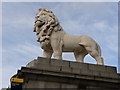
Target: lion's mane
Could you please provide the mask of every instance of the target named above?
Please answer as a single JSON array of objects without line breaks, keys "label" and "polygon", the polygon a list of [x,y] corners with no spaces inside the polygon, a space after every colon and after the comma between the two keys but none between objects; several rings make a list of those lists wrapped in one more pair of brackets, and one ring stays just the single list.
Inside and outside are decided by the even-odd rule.
[{"label": "lion's mane", "polygon": [[[37,41],[43,43],[45,44],[42,46],[45,46],[49,44],[50,44],[50,37],[53,31],[55,32],[62,31],[63,31],[62,26],[61,28],[60,24],[58,20],[52,11],[48,10],[44,8],[40,8],[39,11],[39,13],[40,11],[42,15],[42,13],[46,14],[46,18],[45,22],[39,29],[39,31],[37,31],[38,39]],[[36,32],[36,27],[35,25],[34,31]],[[42,31],[42,35],[41,33]],[[40,37],[39,35],[40,33]]]}]

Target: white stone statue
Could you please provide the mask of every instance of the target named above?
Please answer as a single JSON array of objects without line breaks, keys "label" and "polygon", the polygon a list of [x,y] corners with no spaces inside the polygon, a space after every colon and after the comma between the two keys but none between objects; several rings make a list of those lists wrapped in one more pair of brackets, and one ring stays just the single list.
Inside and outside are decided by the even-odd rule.
[{"label": "white stone statue", "polygon": [[84,35],[79,36],[71,35],[70,35],[65,32],[60,25],[59,21],[53,13],[53,12],[44,8],[40,8],[38,13],[36,15],[35,19],[34,32],[36,32],[37,37],[37,41],[40,42],[41,47],[43,50],[43,57],[47,58],[51,58],[52,54],[54,54],[54,58],[60,60],[62,60],[62,52],[74,52],[75,57],[77,62],[82,62],[84,61],[84,57],[88,54],[90,54],[97,62],[97,64],[103,65],[103,58],[101,56],[101,51],[100,46],[96,43],[97,42],[88,36]]}]

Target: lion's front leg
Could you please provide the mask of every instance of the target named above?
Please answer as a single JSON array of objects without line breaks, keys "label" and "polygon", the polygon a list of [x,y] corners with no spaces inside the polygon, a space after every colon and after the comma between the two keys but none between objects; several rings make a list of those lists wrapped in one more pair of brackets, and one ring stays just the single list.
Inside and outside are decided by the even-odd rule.
[{"label": "lion's front leg", "polygon": [[54,39],[56,40],[51,41],[51,45],[53,50],[54,56],[55,59],[62,60],[62,46],[60,42],[57,41],[59,40]]},{"label": "lion's front leg", "polygon": [[57,50],[56,50],[52,53],[54,53],[54,58],[60,60],[62,60],[62,53]]},{"label": "lion's front leg", "polygon": [[53,51],[49,51],[45,50],[43,52],[43,57],[47,58],[51,58]]}]

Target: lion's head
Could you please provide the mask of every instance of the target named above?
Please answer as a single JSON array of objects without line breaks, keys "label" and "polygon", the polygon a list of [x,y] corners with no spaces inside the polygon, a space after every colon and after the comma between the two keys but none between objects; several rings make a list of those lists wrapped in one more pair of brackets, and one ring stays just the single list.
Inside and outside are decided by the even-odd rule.
[{"label": "lion's head", "polygon": [[35,19],[34,32],[36,32],[37,38],[38,40],[37,41],[41,43],[41,47],[43,48],[47,47],[50,43],[50,37],[53,31],[55,31],[55,32],[63,30],[60,25],[57,19],[53,13],[53,12],[44,8],[40,8],[38,13],[36,15]]}]

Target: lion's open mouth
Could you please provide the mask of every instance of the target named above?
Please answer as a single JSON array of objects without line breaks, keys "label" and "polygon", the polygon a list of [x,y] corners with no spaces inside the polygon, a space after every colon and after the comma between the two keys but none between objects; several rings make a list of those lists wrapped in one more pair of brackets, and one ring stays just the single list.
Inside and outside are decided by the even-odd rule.
[{"label": "lion's open mouth", "polygon": [[37,26],[39,28],[45,24],[46,23],[40,20],[36,20],[38,21],[35,21],[35,26]]}]

